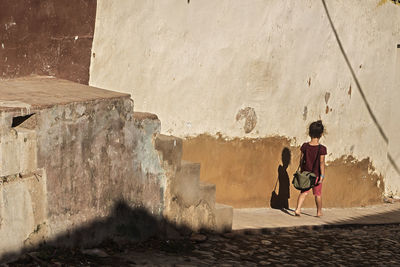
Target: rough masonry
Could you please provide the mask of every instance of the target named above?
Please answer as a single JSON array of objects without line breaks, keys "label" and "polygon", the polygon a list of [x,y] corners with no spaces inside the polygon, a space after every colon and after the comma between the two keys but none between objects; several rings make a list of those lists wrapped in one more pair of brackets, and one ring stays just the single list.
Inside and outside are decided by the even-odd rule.
[{"label": "rough masonry", "polygon": [[182,142],[179,138],[160,135],[160,122],[155,114],[133,112],[133,102],[128,94],[117,93],[50,77],[27,77],[14,80],[3,81],[0,86],[0,218],[0,260],[43,243],[66,246],[82,247],[97,244],[107,238],[127,238],[133,240],[143,240],[155,235],[164,235],[183,230],[187,233],[204,229],[215,231],[230,230],[232,225],[232,208],[215,204],[215,185],[201,185],[199,181],[200,175],[200,164],[187,162],[181,164]]}]

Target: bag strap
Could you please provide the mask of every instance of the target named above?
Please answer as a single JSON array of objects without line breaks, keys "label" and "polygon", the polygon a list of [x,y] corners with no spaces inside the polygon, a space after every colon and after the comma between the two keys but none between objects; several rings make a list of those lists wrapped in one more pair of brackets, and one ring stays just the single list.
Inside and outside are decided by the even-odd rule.
[{"label": "bag strap", "polygon": [[318,150],[317,155],[312,168],[312,172],[314,170],[316,162],[317,162],[319,156],[320,148],[321,145],[319,143],[318,148]]},{"label": "bag strap", "polygon": [[279,178],[279,176],[276,181],[276,183],[273,191],[275,192],[276,190],[277,185]]},{"label": "bag strap", "polygon": [[298,167],[296,171],[298,171],[300,168],[303,160],[301,159]]},{"label": "bag strap", "polygon": [[303,162],[304,162],[305,153],[303,153],[303,157],[300,158],[299,166],[298,167],[296,171],[299,171]]}]

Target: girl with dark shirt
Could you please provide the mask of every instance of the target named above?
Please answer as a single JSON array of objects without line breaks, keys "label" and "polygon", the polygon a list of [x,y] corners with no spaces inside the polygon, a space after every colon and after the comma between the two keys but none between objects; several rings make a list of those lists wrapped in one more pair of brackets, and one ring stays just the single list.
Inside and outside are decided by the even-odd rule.
[{"label": "girl with dark shirt", "polygon": [[[324,127],[321,120],[314,122],[310,124],[309,129],[309,135],[311,139],[309,143],[304,143],[301,147],[301,156],[300,161],[301,171],[307,171],[312,172],[317,175],[316,185],[312,189],[313,193],[315,197],[315,201],[317,209],[317,217],[322,216],[322,199],[321,195],[322,191],[322,185],[325,178],[325,156],[327,153],[327,148],[319,143],[319,141],[324,131]],[[298,198],[295,213],[296,216],[300,216],[301,212],[301,207],[307,195],[311,189],[305,191],[301,191]]]}]

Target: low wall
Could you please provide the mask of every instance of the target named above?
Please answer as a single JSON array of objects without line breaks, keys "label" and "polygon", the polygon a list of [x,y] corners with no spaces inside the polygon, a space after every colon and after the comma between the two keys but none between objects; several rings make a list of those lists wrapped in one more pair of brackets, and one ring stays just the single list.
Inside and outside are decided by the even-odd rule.
[{"label": "low wall", "polygon": [[140,241],[158,233],[162,224],[162,219],[165,185],[165,178],[158,154],[153,145],[153,136],[159,132],[160,122],[156,117],[134,118],[133,103],[129,95],[111,92],[56,79],[44,78],[28,78],[3,82],[0,86],[1,149],[0,188],[0,210],[2,221],[0,228],[0,259],[43,242],[66,246],[84,246],[96,244],[109,237],[122,237]]}]

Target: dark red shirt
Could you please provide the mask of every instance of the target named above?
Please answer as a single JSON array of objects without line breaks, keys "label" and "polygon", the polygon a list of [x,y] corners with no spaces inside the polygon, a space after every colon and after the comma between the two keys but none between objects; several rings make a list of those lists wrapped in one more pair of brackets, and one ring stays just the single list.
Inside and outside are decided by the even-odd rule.
[{"label": "dark red shirt", "polygon": [[[327,149],[324,145],[320,145],[319,154],[318,151],[318,145],[315,146],[308,143],[304,143],[301,147],[301,151],[303,154],[304,159],[303,160],[301,166],[301,170],[304,171],[308,171],[312,172],[317,175],[317,178],[320,174],[320,156],[322,155],[326,155],[327,153]],[[316,161],[315,165],[313,170],[313,166],[317,156],[317,152],[318,154],[317,163]]]}]

